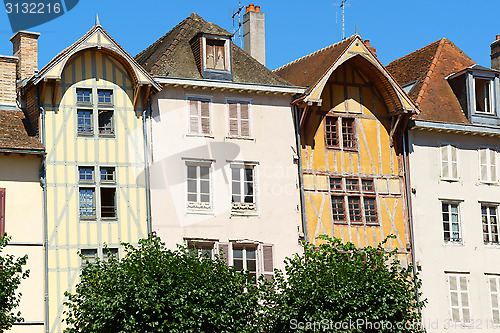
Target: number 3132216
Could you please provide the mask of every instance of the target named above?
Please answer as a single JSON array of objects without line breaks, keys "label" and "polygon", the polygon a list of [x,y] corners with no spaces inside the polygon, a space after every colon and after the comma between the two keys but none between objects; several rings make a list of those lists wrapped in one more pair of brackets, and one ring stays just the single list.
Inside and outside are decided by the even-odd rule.
[{"label": "number 3132216", "polygon": [[45,3],[39,2],[41,3],[7,3],[5,4],[7,15],[12,13],[17,14],[49,14],[53,13],[57,14],[61,12],[61,7],[60,3]]}]

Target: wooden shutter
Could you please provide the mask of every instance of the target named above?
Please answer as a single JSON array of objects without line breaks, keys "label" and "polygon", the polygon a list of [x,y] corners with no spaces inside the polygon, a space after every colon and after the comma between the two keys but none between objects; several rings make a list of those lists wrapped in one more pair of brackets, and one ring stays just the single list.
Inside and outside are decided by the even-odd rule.
[{"label": "wooden shutter", "polygon": [[228,103],[229,113],[229,135],[232,136],[239,136],[239,127],[238,108],[238,104],[233,102],[229,102],[231,103]]},{"label": "wooden shutter", "polygon": [[210,121],[210,102],[207,100],[202,100],[200,101],[201,117],[201,133],[207,135],[211,134]]},{"label": "wooden shutter", "polygon": [[229,243],[219,243],[218,246],[219,251],[219,255],[222,255],[224,261],[229,267],[230,263],[230,255],[229,250],[230,252],[231,244]]},{"label": "wooden shutter", "polygon": [[442,174],[441,173],[442,178],[449,178],[450,176],[448,153],[448,146],[446,145],[444,145],[440,147],[441,162],[441,166]]},{"label": "wooden shutter", "polygon": [[189,133],[192,134],[198,134],[199,132],[199,118],[198,107],[199,101],[195,100],[189,100]]},{"label": "wooden shutter", "polygon": [[469,322],[471,319],[470,312],[470,308],[468,290],[468,286],[467,277],[465,276],[460,276],[459,281],[460,279],[460,289],[461,293],[460,293],[462,313],[462,318],[465,322]]},{"label": "wooden shutter", "polygon": [[4,188],[0,188],[0,237],[2,237],[5,232],[5,203],[6,189]]},{"label": "wooden shutter", "polygon": [[454,179],[458,179],[458,148],[450,145],[450,169],[451,177]]},{"label": "wooden shutter", "polygon": [[266,280],[271,281],[272,281],[274,275],[274,271],[273,250],[273,245],[269,244],[266,244],[262,245],[262,261],[263,273]]},{"label": "wooden shutter", "polygon": [[497,180],[496,173],[496,151],[492,149],[489,149],[489,169],[490,173],[489,176],[490,176],[489,180],[493,182],[494,182]]},{"label": "wooden shutter", "polygon": [[498,278],[500,277],[493,277],[489,278],[490,291],[491,303],[492,313],[493,323],[498,324],[500,323],[500,313],[499,294],[500,290],[499,289],[498,283],[500,279]]},{"label": "wooden shutter", "polygon": [[241,103],[240,106],[240,114],[241,130],[241,134],[239,134],[243,137],[247,137],[250,136],[250,129],[249,108],[249,103]]},{"label": "wooden shutter", "polygon": [[480,171],[479,169],[480,176],[480,180],[483,181],[487,181],[488,179],[488,164],[487,160],[488,156],[487,157],[488,150],[486,149],[479,149],[479,157]]},{"label": "wooden shutter", "polygon": [[451,305],[451,319],[456,322],[460,321],[460,312],[459,301],[458,284],[457,286],[458,281],[457,276],[453,275],[449,275],[449,286]]}]

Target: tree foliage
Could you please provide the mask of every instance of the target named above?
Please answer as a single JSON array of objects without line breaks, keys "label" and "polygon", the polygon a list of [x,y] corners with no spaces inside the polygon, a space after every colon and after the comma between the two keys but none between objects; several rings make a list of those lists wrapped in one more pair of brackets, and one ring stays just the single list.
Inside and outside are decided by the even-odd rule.
[{"label": "tree foliage", "polygon": [[413,276],[412,267],[402,268],[395,251],[387,252],[383,246],[387,239],[376,247],[358,248],[351,243],[343,244],[341,240],[320,236],[324,242],[318,246],[310,244],[304,246],[304,253],[287,259],[285,265],[285,274],[277,271],[273,288],[268,290],[265,297],[267,301],[266,313],[267,323],[264,331],[273,332],[313,332],[326,330],[348,332],[421,332],[419,325],[421,319],[419,310],[424,306],[425,301],[420,301],[418,289],[421,284],[420,280]]},{"label": "tree foliage", "polygon": [[95,265],[90,265],[81,273],[81,282],[77,285],[75,294],[66,293],[68,310],[65,321],[69,325],[65,332],[169,332],[173,333],[200,332],[258,332],[255,313],[258,306],[258,292],[255,284],[249,283],[246,274],[238,273],[222,261],[195,256],[188,249],[181,247],[174,251],[167,249],[159,238],[151,236],[140,241],[138,248],[125,243],[126,254],[122,261],[112,257],[108,262],[98,260]]},{"label": "tree foliage", "polygon": [[29,275],[29,270],[23,270],[23,266],[25,266],[28,258],[27,254],[17,259],[14,255],[8,254],[3,254],[4,250],[10,239],[6,234],[0,237],[0,333],[11,328],[13,323],[23,321],[23,319],[20,312],[15,313],[14,310],[19,304],[21,296],[22,296],[20,292],[16,292],[22,280],[27,278]]}]

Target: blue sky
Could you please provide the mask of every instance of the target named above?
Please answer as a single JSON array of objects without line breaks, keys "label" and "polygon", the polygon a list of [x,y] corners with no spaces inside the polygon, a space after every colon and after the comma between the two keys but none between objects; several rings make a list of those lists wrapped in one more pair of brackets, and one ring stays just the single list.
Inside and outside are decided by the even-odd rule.
[{"label": "blue sky", "polygon": [[[500,7],[500,0],[483,0],[476,2],[459,0],[409,1],[383,0],[348,0],[346,10],[346,36],[354,35],[356,26],[361,37],[370,40],[383,64],[387,65],[391,61],[425,46],[443,37],[448,38],[479,64],[490,67],[490,44],[500,32],[500,21],[497,17]],[[79,4],[65,15],[29,30],[40,32],[39,45],[39,68],[43,67],[52,57],[75,41],[92,27],[97,13],[104,28],[133,56],[148,46],[193,12],[214,23],[232,32],[232,14],[238,6],[238,0],[188,1],[157,1],[145,0],[139,1],[119,0],[80,0]],[[266,49],[267,67],[273,69],[338,41],[342,38],[342,15],[337,3],[342,0],[284,1],[254,0],[266,15]],[[13,35],[6,14],[3,10],[0,14],[0,54],[12,55],[12,46],[8,39]],[[244,6],[250,2],[241,2]]]}]

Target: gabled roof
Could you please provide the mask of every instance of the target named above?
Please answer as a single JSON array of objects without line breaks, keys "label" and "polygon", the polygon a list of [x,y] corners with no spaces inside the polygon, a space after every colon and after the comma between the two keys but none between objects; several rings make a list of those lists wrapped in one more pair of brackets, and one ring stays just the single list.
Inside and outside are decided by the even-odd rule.
[{"label": "gabled roof", "polygon": [[74,54],[82,50],[95,48],[101,50],[110,54],[123,64],[133,78],[134,83],[141,85],[150,85],[158,91],[162,89],[147,72],[111,37],[98,22],[83,36],[70,46],[55,56],[52,60],[30,79],[35,85],[43,79],[52,79],[59,80],[66,63]]},{"label": "gabled roof", "polygon": [[[233,35],[211,22],[207,22],[196,13],[192,13],[191,15],[158,40],[136,56],[135,60],[154,76],[163,77],[199,79],[203,79],[197,64],[190,42],[196,35],[203,34],[228,37]],[[233,82],[273,85],[291,86],[288,82],[274,74],[264,66],[233,43],[231,43]]]},{"label": "gabled roof", "polygon": [[0,107],[0,151],[9,152],[29,153],[34,154],[44,154],[44,147],[34,134],[29,132],[30,127],[26,118],[22,111],[15,109],[8,109]]},{"label": "gabled roof", "polygon": [[294,84],[308,87],[305,95],[295,100],[294,103],[311,102],[322,103],[321,97],[323,90],[333,72],[340,66],[346,62],[350,61],[363,70],[366,75],[375,85],[380,92],[387,106],[390,113],[399,113],[404,112],[417,113],[417,109],[411,100],[390,74],[366,45],[359,35],[356,34],[348,39],[315,52],[277,69],[275,73]]},{"label": "gabled roof", "polygon": [[299,86],[308,87],[309,92],[314,86],[326,73],[333,63],[335,63],[346,50],[355,37],[355,35],[343,41],[326,47],[315,52],[298,59],[275,70],[273,72],[295,85]]},{"label": "gabled roof", "polygon": [[452,74],[463,70],[475,64],[467,55],[446,38],[443,38],[429,45],[390,63],[386,68],[402,86],[415,81],[417,81],[409,93],[409,95],[412,99],[419,107],[421,112],[416,119],[458,123],[469,123],[461,108],[459,101],[445,78]]}]

